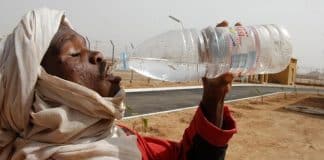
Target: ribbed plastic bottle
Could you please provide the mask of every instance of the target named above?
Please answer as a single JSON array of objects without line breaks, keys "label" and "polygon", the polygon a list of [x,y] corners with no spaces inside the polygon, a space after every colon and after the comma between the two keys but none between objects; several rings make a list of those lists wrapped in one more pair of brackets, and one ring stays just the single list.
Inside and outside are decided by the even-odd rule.
[{"label": "ribbed plastic bottle", "polygon": [[129,57],[129,64],[130,68],[143,75],[155,79],[174,82],[196,80],[202,77],[214,78],[226,72],[230,72],[236,75],[245,75],[271,73],[276,73],[284,70],[289,63],[292,53],[292,47],[289,34],[286,29],[278,25],[257,25],[255,26],[216,27],[208,27],[200,31],[196,29],[186,29],[169,31],[165,33],[156,36],[143,42],[135,48]]}]

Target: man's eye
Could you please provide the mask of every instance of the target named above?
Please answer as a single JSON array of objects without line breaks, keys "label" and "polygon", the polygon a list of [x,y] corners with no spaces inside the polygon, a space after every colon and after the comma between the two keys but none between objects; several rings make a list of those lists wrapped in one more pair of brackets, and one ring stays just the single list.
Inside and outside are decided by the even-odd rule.
[{"label": "man's eye", "polygon": [[70,54],[73,58],[74,57],[80,56],[80,53],[74,53]]}]

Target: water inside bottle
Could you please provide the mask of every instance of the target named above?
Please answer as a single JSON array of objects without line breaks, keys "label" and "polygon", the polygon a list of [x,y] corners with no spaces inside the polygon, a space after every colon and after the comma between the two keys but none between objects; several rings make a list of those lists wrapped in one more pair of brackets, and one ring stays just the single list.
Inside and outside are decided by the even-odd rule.
[{"label": "water inside bottle", "polygon": [[256,58],[256,52],[251,52],[249,53],[242,53],[234,55],[231,56],[231,61],[230,68],[229,72],[236,73],[237,73],[241,75],[245,75],[252,74],[255,72]]},{"label": "water inside bottle", "polygon": [[172,62],[168,60],[164,59],[148,58],[136,58],[134,57],[129,59],[129,63],[130,69],[131,69],[145,76],[164,81],[169,81],[173,82],[186,81],[195,80],[199,79],[204,76],[205,71],[206,69],[206,65],[204,64],[184,63],[180,63]]}]

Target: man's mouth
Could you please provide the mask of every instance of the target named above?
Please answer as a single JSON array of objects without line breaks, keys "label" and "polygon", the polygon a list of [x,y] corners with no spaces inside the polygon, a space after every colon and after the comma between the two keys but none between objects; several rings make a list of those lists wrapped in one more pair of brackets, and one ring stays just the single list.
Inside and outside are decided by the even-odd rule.
[{"label": "man's mouth", "polygon": [[112,73],[113,65],[110,61],[106,60],[105,59],[102,63],[101,61],[99,72],[100,70],[100,76],[102,80],[106,80],[110,81],[110,82],[115,84],[119,84],[121,80],[121,77],[117,76],[114,76]]},{"label": "man's mouth", "polygon": [[108,80],[112,83],[117,84],[119,84],[121,80],[121,77],[117,76],[115,76],[112,74],[108,74],[106,78]]}]

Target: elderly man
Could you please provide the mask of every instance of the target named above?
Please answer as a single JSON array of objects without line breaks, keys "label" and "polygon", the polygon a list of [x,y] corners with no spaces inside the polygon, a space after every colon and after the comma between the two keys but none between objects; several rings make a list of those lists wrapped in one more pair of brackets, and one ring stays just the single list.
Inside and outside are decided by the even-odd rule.
[{"label": "elderly man", "polygon": [[[85,39],[74,31],[62,12],[44,8],[29,12],[23,18],[13,32],[0,42],[0,105],[1,109],[0,120],[0,160],[13,159],[13,160],[30,159],[34,160],[53,159],[109,159],[134,160],[141,159],[146,160],[163,159],[167,160],[192,159],[224,159],[228,142],[237,129],[228,109],[223,105],[225,94],[229,91],[233,75],[225,74],[215,79],[209,79],[203,78],[203,84],[204,90],[200,104],[191,123],[185,131],[181,141],[177,142],[142,136],[124,126],[114,124],[114,120],[122,118],[125,108],[123,104],[125,93],[120,86],[121,78],[111,74],[111,62],[103,58],[102,54],[97,51],[92,51],[87,48]],[[219,25],[226,26],[227,22]]]}]

